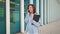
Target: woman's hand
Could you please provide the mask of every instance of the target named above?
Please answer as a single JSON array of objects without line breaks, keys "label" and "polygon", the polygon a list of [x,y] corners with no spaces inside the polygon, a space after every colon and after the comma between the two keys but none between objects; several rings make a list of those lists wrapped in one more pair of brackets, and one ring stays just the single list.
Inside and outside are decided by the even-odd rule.
[{"label": "woman's hand", "polygon": [[35,20],[32,20],[31,24],[32,22],[32,25],[35,25],[33,23],[35,23]]},{"label": "woman's hand", "polygon": [[34,21],[36,20],[32,20],[32,23],[36,22]]}]

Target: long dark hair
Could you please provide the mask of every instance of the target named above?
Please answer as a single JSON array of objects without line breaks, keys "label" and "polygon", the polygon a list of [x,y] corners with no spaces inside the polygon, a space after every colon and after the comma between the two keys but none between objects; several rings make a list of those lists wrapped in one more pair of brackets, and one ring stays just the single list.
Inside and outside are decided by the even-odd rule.
[{"label": "long dark hair", "polygon": [[[36,9],[34,5],[33,4],[29,4],[28,6],[28,10],[30,5],[31,6],[33,7],[33,14],[36,13]],[[31,14],[29,10],[27,11]]]}]

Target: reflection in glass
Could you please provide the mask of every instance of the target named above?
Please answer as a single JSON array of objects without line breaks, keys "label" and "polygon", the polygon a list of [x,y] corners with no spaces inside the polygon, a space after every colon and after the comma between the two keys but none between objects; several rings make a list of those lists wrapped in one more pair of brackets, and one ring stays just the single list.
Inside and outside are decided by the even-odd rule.
[{"label": "reflection in glass", "polygon": [[10,0],[10,33],[13,34],[17,34],[15,33],[20,32],[20,21],[21,23],[20,18],[20,0]]},{"label": "reflection in glass", "polygon": [[6,34],[6,6],[5,8],[6,4],[5,0],[0,0],[0,34]]},{"label": "reflection in glass", "polygon": [[41,0],[39,0],[39,13],[41,17]]}]

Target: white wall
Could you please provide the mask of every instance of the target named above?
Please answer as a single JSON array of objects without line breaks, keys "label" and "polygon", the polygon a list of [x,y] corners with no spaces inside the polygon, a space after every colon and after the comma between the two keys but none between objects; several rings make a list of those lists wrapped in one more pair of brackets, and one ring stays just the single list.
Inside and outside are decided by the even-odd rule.
[{"label": "white wall", "polygon": [[48,22],[50,22],[60,19],[60,4],[55,0],[50,0],[48,1],[49,5],[48,3],[49,7],[48,13],[48,17],[47,20],[48,18]]}]

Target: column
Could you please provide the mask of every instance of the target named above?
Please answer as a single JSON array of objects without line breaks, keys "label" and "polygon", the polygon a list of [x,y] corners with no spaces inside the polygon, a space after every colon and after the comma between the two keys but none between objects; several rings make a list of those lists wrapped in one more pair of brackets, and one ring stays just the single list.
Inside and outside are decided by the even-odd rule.
[{"label": "column", "polygon": [[47,24],[47,13],[46,12],[47,12],[46,8],[47,10],[46,5],[46,1],[48,0],[45,0],[45,20],[45,24]]},{"label": "column", "polygon": [[47,18],[46,14],[47,10],[46,12],[46,0],[44,0],[43,2],[44,8],[43,6],[44,10],[44,15],[43,13],[44,17],[44,24],[46,24],[46,19],[47,21],[46,16]]},{"label": "column", "polygon": [[10,34],[10,0],[6,0],[6,34]]},{"label": "column", "polygon": [[39,14],[39,0],[36,0],[36,13]]},{"label": "column", "polygon": [[21,32],[24,33],[24,0],[21,0]]},{"label": "column", "polygon": [[48,20],[48,25],[50,20],[49,21],[49,16],[50,12],[49,14],[50,8],[50,2],[51,1],[47,0],[48,5],[47,3],[48,7],[47,8],[48,14],[47,18],[48,16],[47,22]]},{"label": "column", "polygon": [[43,25],[43,0],[41,0],[41,25]]}]

